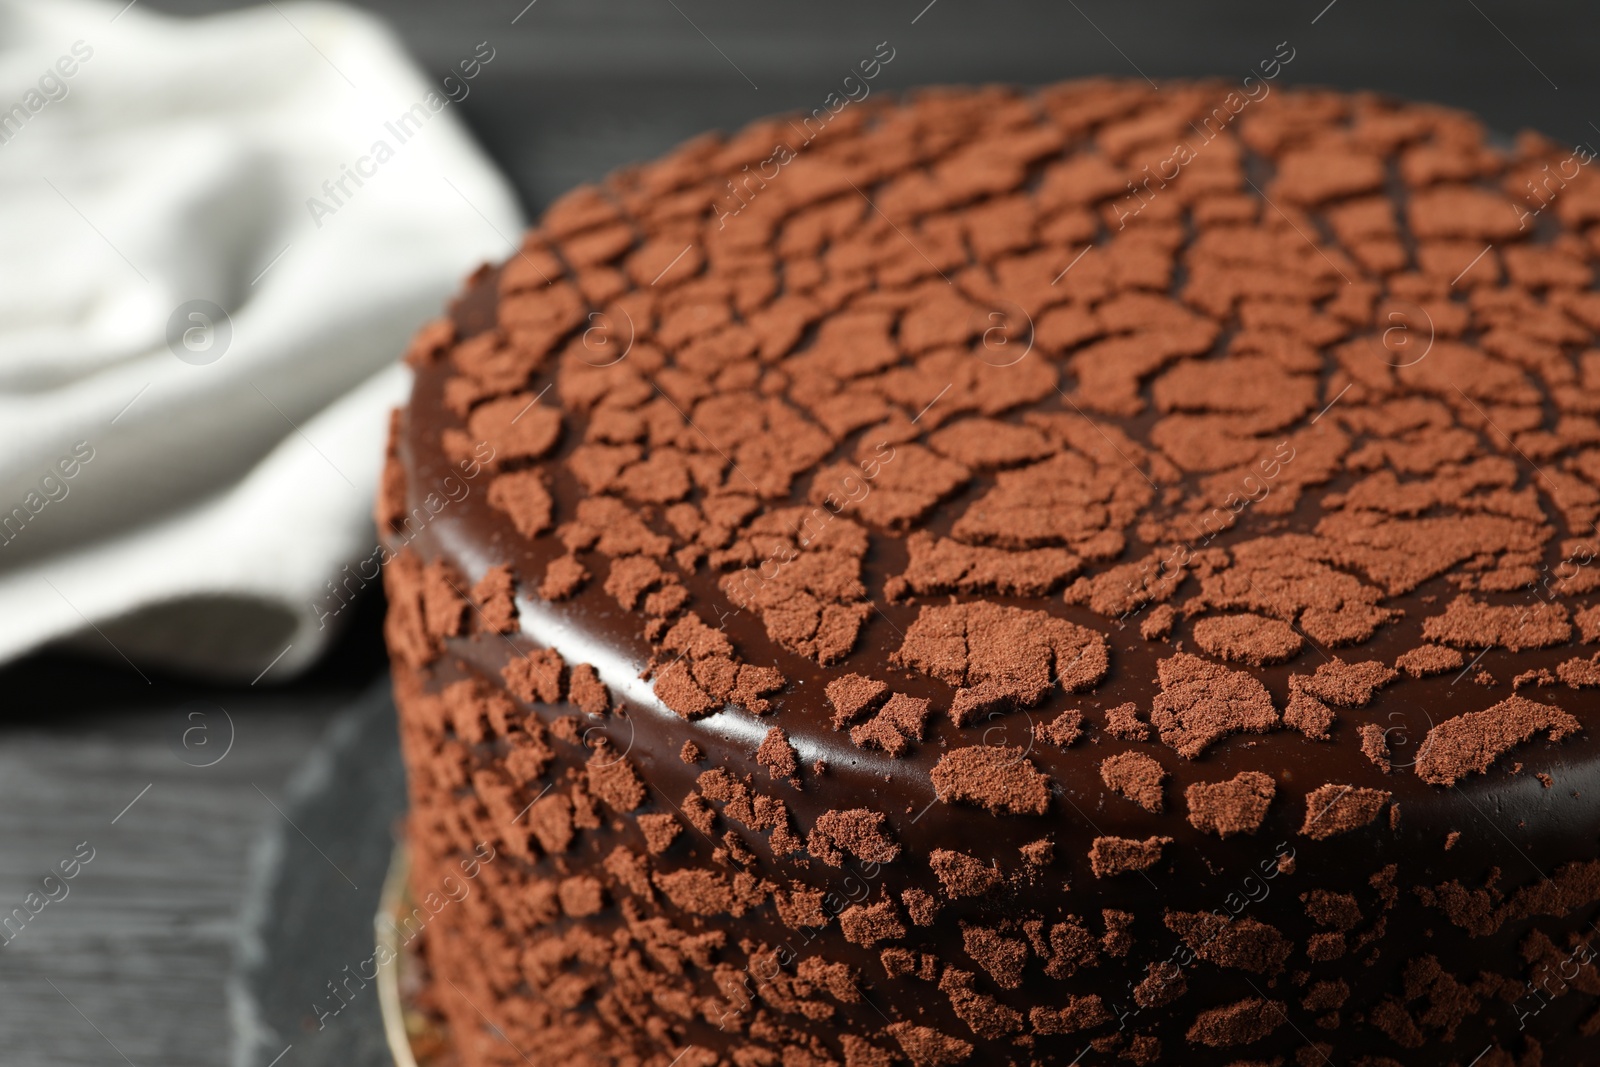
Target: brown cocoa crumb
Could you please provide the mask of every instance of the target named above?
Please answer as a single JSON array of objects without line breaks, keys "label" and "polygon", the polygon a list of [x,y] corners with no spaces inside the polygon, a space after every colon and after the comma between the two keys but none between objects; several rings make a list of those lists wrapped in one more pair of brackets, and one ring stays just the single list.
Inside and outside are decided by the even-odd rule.
[{"label": "brown cocoa crumb", "polygon": [[1301,679],[1305,676],[1290,676],[1290,698],[1283,715],[1284,724],[1298,730],[1311,740],[1327,740],[1331,737],[1330,729],[1336,720],[1336,715],[1324,702],[1301,687]]},{"label": "brown cocoa crumb", "polygon": [[1376,661],[1349,663],[1337,658],[1319,666],[1312,676],[1291,675],[1291,687],[1298,685],[1300,689],[1331,705],[1348,708],[1363,708],[1370,702],[1375,691],[1393,681],[1397,676],[1396,671]]},{"label": "brown cocoa crumb", "polygon": [[1383,727],[1375,723],[1366,723],[1361,726],[1359,733],[1361,738],[1361,751],[1373,764],[1387,774],[1392,770],[1386,732]]},{"label": "brown cocoa crumb", "polygon": [[1025,862],[1031,867],[1044,867],[1053,862],[1055,851],[1054,841],[1045,838],[1025,844],[1019,849]]},{"label": "brown cocoa crumb", "polygon": [[1210,912],[1188,913],[1168,910],[1164,915],[1165,925],[1180,937],[1198,957],[1220,966],[1246,970],[1260,974],[1280,973],[1294,946],[1276,927],[1249,917],[1233,919]]},{"label": "brown cocoa crumb", "polygon": [[930,926],[936,920],[940,907],[936,899],[931,895],[921,890],[912,888],[907,890],[902,894],[901,901],[913,923],[919,926]]},{"label": "brown cocoa crumb", "polygon": [[893,758],[898,758],[908,752],[910,740],[923,740],[930,701],[897,693],[889,698],[870,721],[850,728],[850,736],[853,743],[862,747],[878,747]]},{"label": "brown cocoa crumb", "polygon": [[1070,1033],[1097,1026],[1110,1021],[1112,1017],[1098,995],[1068,997],[1068,1002],[1060,1008],[1037,1006],[1030,1010],[1029,1021],[1036,1033],[1046,1035]]},{"label": "brown cocoa crumb", "polygon": [[589,578],[589,573],[575,556],[569,554],[552,560],[546,568],[544,576],[539,587],[539,594],[543,599],[554,602],[563,600],[575,594]]},{"label": "brown cocoa crumb", "polygon": [[901,1021],[887,1027],[887,1031],[894,1038],[914,1067],[954,1067],[967,1061],[973,1050],[973,1045],[963,1040],[952,1037],[932,1028]]},{"label": "brown cocoa crumb", "polygon": [[679,758],[683,763],[692,765],[698,762],[704,757],[697,744],[691,740],[685,740],[679,752]]},{"label": "brown cocoa crumb", "polygon": [[1140,636],[1147,641],[1165,640],[1172,632],[1176,619],[1176,611],[1170,604],[1160,604],[1150,610],[1140,624]]},{"label": "brown cocoa crumb", "polygon": [[1187,759],[1195,759],[1211,745],[1234,732],[1266,732],[1278,723],[1278,714],[1265,687],[1252,674],[1230,670],[1186,653],[1179,653],[1158,663],[1158,672],[1162,689],[1155,697],[1151,720],[1162,740]]},{"label": "brown cocoa crumb", "polygon": [[1096,877],[1109,877],[1125,873],[1146,870],[1160,862],[1163,848],[1173,840],[1169,837],[1153,836],[1142,841],[1118,837],[1101,836],[1094,839],[1089,855],[1092,870]]},{"label": "brown cocoa crumb", "polygon": [[908,932],[897,916],[892,902],[886,899],[870,905],[855,904],[845,909],[839,917],[841,931],[847,940],[854,944],[870,947],[882,940],[903,937]]},{"label": "brown cocoa crumb", "polygon": [[669,814],[644,814],[637,816],[638,823],[645,838],[648,851],[652,854],[660,854],[668,848],[682,830],[681,825],[675,817]]},{"label": "brown cocoa crumb", "polygon": [[1151,813],[1160,813],[1163,809],[1162,785],[1166,772],[1159,762],[1142,752],[1130,751],[1111,756],[1101,762],[1100,774],[1107,787],[1127,798]]},{"label": "brown cocoa crumb", "polygon": [[1150,739],[1150,726],[1138,718],[1137,706],[1132,701],[1106,710],[1104,730],[1111,736],[1121,740],[1140,741]]},{"label": "brown cocoa crumb", "polygon": [[1579,722],[1561,709],[1513,695],[1485,711],[1464,713],[1433,726],[1420,746],[1415,771],[1423,780],[1436,785],[1452,785],[1472,773],[1486,773],[1494,760],[1542,731],[1552,742],[1558,742],[1581,729]]},{"label": "brown cocoa crumb", "polygon": [[1562,643],[1570,639],[1572,629],[1566,609],[1559,604],[1542,602],[1530,608],[1489,605],[1464,594],[1451,601],[1443,614],[1424,620],[1423,635],[1430,640],[1460,648],[1480,649],[1488,646],[1503,647],[1515,652],[1531,648],[1545,648]]},{"label": "brown cocoa crumb", "polygon": [[1035,768],[1022,747],[971,746],[952,750],[942,756],[930,775],[938,799],[945,803],[960,801],[982,807],[994,814],[1043,814],[1048,810],[1049,779]]},{"label": "brown cocoa crumb", "polygon": [[901,849],[888,834],[886,817],[883,813],[863,808],[844,810],[830,810],[819,816],[807,839],[807,849],[814,856],[828,865],[838,867],[843,865],[845,854],[870,863],[888,863],[898,857]]},{"label": "brown cocoa crumb", "polygon": [[1083,715],[1075,709],[1069,709],[1062,712],[1048,724],[1040,722],[1035,724],[1035,736],[1057,747],[1064,749],[1069,747],[1083,735]]},{"label": "brown cocoa crumb", "polygon": [[1102,909],[1102,920],[1106,928],[1101,940],[1101,947],[1109,955],[1115,957],[1125,956],[1134,944],[1130,930],[1134,920],[1132,913],[1115,909]]},{"label": "brown cocoa crumb", "polygon": [[796,775],[798,765],[795,751],[780,728],[772,727],[767,732],[755,755],[757,762],[768,769],[771,779],[793,779]]},{"label": "brown cocoa crumb", "polygon": [[1236,1003],[1200,1012],[1186,1034],[1189,1043],[1216,1048],[1252,1043],[1268,1036],[1287,1020],[1284,1003],[1258,998],[1247,998]]},{"label": "brown cocoa crumb", "polygon": [[888,687],[885,683],[857,674],[847,674],[833,680],[826,687],[826,696],[834,710],[832,725],[835,730],[841,729],[862,717],[885,699],[888,694]]},{"label": "brown cocoa crumb", "polygon": [[578,664],[570,673],[568,684],[568,700],[586,715],[603,716],[609,712],[611,704],[609,692],[601,681],[595,668],[588,664]]},{"label": "brown cocoa crumb", "polygon": [[1400,655],[1395,662],[1396,668],[1415,678],[1458,670],[1466,664],[1466,657],[1460,651],[1441,645],[1425,644]]},{"label": "brown cocoa crumb", "polygon": [[1600,687],[1600,652],[1588,659],[1574,658],[1561,662],[1555,670],[1560,681],[1575,689]]},{"label": "brown cocoa crumb", "polygon": [[1299,832],[1317,841],[1366,826],[1374,820],[1392,795],[1386,791],[1329,783],[1315,789],[1308,795],[1305,819]]},{"label": "brown cocoa crumb", "polygon": [[478,607],[484,630],[493,633],[513,633],[517,628],[517,612],[514,596],[514,583],[510,568],[501,564],[489,568],[471,590],[471,599]]},{"label": "brown cocoa crumb", "polygon": [[1302,650],[1304,642],[1300,634],[1284,621],[1256,614],[1242,613],[1200,618],[1192,627],[1194,641],[1204,652],[1225,660],[1259,666],[1284,662],[1292,658]]},{"label": "brown cocoa crumb", "polygon": [[1254,833],[1259,827],[1275,795],[1276,783],[1270,775],[1256,771],[1245,771],[1228,780],[1212,783],[1194,783],[1185,790],[1189,822],[1198,829],[1216,834],[1224,838],[1236,833]]},{"label": "brown cocoa crumb", "polygon": [[922,607],[916,620],[906,630],[900,649],[890,656],[891,663],[913,669],[957,687],[949,715],[959,726],[986,712],[1036,705],[1057,684],[1070,693],[1096,685],[1109,670],[1109,656],[1104,635],[1040,611],[1007,607],[985,601]]},{"label": "brown cocoa crumb", "polygon": [[936,848],[929,855],[929,865],[937,877],[946,895],[953,898],[959,898],[983,895],[1000,884],[1001,877],[998,871],[974,857],[960,852]]}]

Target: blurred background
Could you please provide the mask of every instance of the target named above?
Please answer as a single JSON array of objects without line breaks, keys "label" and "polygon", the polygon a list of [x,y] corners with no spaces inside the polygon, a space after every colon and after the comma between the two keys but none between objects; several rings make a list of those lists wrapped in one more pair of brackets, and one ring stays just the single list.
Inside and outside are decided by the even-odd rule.
[{"label": "blurred background", "polygon": [[[0,185],[11,202],[54,204],[0,243],[1,306],[21,316],[84,272],[134,269],[134,341],[154,354],[112,358],[65,384],[50,376],[88,342],[71,317],[96,312],[67,300],[32,334],[14,327],[0,343],[0,421],[18,425],[18,494],[91,412],[103,422],[131,395],[123,449],[104,446],[65,500],[0,556],[0,922],[10,919],[0,949],[0,1061],[16,1065],[281,1064],[379,1062],[375,1044],[262,1022],[251,997],[309,1003],[321,981],[283,990],[297,935],[325,921],[360,943],[377,885],[387,842],[370,839],[399,801],[393,773],[364,778],[361,761],[382,762],[382,596],[375,586],[324,622],[306,594],[373,543],[367,499],[381,444],[381,412],[404,395],[404,377],[384,369],[468,268],[508,253],[519,227],[563,191],[713,127],[729,131],[762,114],[815,107],[881,41],[895,50],[874,91],[959,81],[1034,84],[1088,75],[1241,78],[1286,41],[1295,54],[1279,83],[1376,90],[1471,110],[1499,134],[1534,128],[1567,145],[1600,137],[1600,100],[1590,51],[1600,20],[1594,5],[1467,0],[1381,5],[1368,0],[1112,4],[1107,0],[740,4],[711,0],[361,3],[394,37],[322,6],[278,1],[243,22],[209,19],[238,5],[181,0],[30,6],[60,38],[17,56],[16,43],[42,23],[0,8],[0,107],[22,100],[43,67],[81,38],[95,53],[70,79],[78,111],[52,101],[0,144]],[[159,233],[139,237],[132,222],[172,184],[206,173],[215,139],[117,138],[117,116],[88,114],[116,82],[164,86],[141,101],[137,119],[155,129],[166,107],[184,128],[260,128],[276,169],[311,181],[250,184],[264,168],[246,153],[212,178],[235,214],[267,220],[243,236],[206,217],[152,208]],[[471,140],[445,129],[391,194],[372,194],[343,237],[332,235],[345,205],[318,187],[368,148],[366,130],[399,113],[418,86],[450,98],[446,111]],[[167,376],[192,371],[168,325],[187,298],[213,300],[233,322],[236,365],[258,368],[225,388]],[[148,175],[111,216],[60,154]],[[86,847],[91,856],[60,897],[39,904],[43,877]],[[137,373],[102,403],[89,387],[144,361],[160,363],[143,394]],[[176,571],[204,567],[219,559],[211,586],[184,587],[176,607],[161,600]],[[259,438],[238,444],[233,400],[262,398]],[[280,518],[267,525],[234,506],[245,482]],[[222,526],[163,527],[214,506]],[[263,554],[217,544],[229,522]],[[304,876],[291,923],[273,902]],[[10,431],[0,424],[0,489],[7,484]],[[297,336],[298,308],[329,326]],[[220,593],[238,594],[261,610],[218,607]],[[111,586],[125,592],[96,608],[82,599]],[[210,255],[217,241],[248,250],[232,261]],[[366,716],[339,733],[339,714]],[[312,198],[337,211],[319,220]]]}]

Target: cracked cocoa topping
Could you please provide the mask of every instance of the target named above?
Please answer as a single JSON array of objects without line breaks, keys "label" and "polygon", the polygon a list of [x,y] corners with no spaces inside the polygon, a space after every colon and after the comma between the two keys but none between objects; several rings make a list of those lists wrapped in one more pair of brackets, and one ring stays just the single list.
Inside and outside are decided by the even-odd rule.
[{"label": "cracked cocoa topping", "polygon": [[1224,122],[1229,85],[1089,81],[1038,89],[933,90],[848,107],[802,145],[788,117],[698,140],[559,199],[504,266],[479,270],[451,311],[414,341],[415,396],[397,420],[377,516],[390,546],[388,631],[411,795],[412,882],[419,900],[481,841],[498,850],[471,894],[429,924],[424,949],[462,1067],[515,1067],[529,1054],[581,1064],[915,1067],[967,1064],[1535,1064],[1600,1058],[1600,988],[1589,927],[1600,901],[1600,756],[1584,719],[1600,681],[1600,293],[1600,177],[1550,177],[1572,153],[1533,133],[1501,147],[1469,115],[1367,95],[1281,89]]}]

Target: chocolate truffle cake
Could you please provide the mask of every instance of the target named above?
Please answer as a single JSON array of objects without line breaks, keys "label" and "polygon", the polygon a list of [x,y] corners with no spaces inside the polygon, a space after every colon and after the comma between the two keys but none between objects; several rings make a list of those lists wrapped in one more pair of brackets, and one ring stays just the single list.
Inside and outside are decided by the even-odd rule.
[{"label": "chocolate truffle cake", "polygon": [[569,1064],[922,1067],[964,1064],[1515,1065],[1600,1063],[1600,746],[1588,729],[1600,683],[1600,347],[1600,189],[1589,156],[1530,134],[1497,146],[1468,115],[1361,94],[1092,81],[1039,90],[935,90],[756,123],[731,138],[708,136],[561,198],[502,266],[476,272],[458,302],[414,341],[415,393],[397,419],[378,512],[388,549],[389,639],[410,788],[411,877],[430,989],[463,1067]]}]

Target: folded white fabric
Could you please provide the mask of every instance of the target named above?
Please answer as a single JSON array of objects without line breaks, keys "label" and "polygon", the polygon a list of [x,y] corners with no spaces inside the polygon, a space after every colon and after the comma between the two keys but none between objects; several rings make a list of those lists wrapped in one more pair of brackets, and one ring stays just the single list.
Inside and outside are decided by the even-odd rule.
[{"label": "folded white fabric", "polygon": [[389,408],[404,400],[408,373],[395,363],[409,336],[480,261],[505,257],[522,226],[513,193],[452,113],[466,78],[493,78],[493,41],[466,51],[453,78],[431,83],[409,62],[397,40],[372,18],[336,5],[287,3],[193,20],[176,20],[116,3],[0,0],[0,366],[0,662],[67,636],[144,668],[162,666],[251,681],[271,664],[269,680],[287,678],[313,661],[331,636],[328,582],[344,564],[373,553],[371,510]]}]

